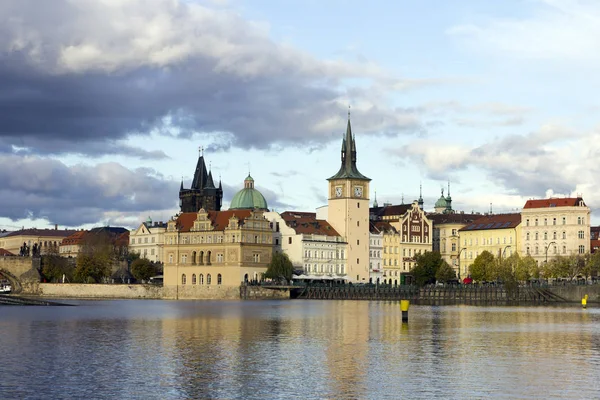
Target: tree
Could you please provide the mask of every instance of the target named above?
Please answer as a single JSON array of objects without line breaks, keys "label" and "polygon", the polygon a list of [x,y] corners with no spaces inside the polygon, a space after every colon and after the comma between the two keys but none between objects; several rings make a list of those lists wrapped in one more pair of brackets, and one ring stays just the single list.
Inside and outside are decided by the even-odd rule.
[{"label": "tree", "polygon": [[264,276],[267,278],[279,280],[291,280],[293,273],[293,265],[287,254],[283,252],[274,253],[272,259]]},{"label": "tree", "polygon": [[443,261],[437,270],[437,271],[435,275],[436,280],[442,282],[447,282],[452,280],[456,280],[456,273],[452,267],[445,261]]},{"label": "tree", "polygon": [[135,279],[139,281],[147,281],[152,276],[156,275],[156,268],[152,262],[145,258],[139,258],[132,262],[131,267],[131,272]]},{"label": "tree", "polygon": [[583,272],[584,272],[587,277],[593,277],[597,276],[600,271],[600,251],[596,251],[596,252],[588,256],[585,268]]},{"label": "tree", "polygon": [[476,281],[483,281],[492,280],[496,279],[494,268],[495,260],[493,254],[488,251],[484,251],[479,255],[477,256],[473,263],[470,267],[470,274],[472,278]]},{"label": "tree", "polygon": [[91,283],[99,283],[110,275],[110,268],[108,260],[106,258],[98,257],[88,254],[80,253],[77,258],[75,274],[75,278],[78,282]]},{"label": "tree", "polygon": [[60,256],[57,247],[51,246],[41,258],[41,273],[46,280],[50,282],[62,282],[63,274],[68,281],[71,282],[73,278],[73,274],[74,270],[72,264],[66,259]]},{"label": "tree", "polygon": [[530,255],[527,255],[521,259],[519,268],[523,269],[525,271],[529,271],[529,276],[535,278],[540,278],[540,268],[536,260]]},{"label": "tree", "polygon": [[443,262],[440,252],[426,252],[416,256],[416,264],[411,271],[411,273],[414,277],[415,281],[418,286],[423,286],[427,284],[435,283],[436,279],[436,274]]}]

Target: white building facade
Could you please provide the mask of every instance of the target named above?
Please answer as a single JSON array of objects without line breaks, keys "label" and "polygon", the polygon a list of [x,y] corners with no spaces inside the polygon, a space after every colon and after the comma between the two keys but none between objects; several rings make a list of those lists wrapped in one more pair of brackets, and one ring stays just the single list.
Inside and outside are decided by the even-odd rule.
[{"label": "white building facade", "polygon": [[153,222],[149,217],[146,222],[142,223],[138,228],[130,232],[129,252],[136,252],[142,257],[154,262],[164,262],[163,251],[165,234],[167,226],[167,224],[162,222]]}]

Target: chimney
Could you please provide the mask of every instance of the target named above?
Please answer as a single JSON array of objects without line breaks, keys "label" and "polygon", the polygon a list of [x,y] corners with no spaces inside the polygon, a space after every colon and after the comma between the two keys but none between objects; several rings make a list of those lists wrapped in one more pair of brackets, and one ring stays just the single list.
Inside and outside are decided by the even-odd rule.
[{"label": "chimney", "polygon": [[56,223],[54,229],[55,231],[58,230],[58,226]]}]

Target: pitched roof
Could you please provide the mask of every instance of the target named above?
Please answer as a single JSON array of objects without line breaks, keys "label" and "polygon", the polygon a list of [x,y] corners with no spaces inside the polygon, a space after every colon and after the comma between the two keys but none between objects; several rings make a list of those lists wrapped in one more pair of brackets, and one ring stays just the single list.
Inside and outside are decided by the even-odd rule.
[{"label": "pitched roof", "polygon": [[378,207],[373,207],[369,210],[371,215],[376,217],[381,218],[385,216],[401,216],[405,214],[408,210],[412,208],[412,204],[403,204],[399,205],[393,205]]},{"label": "pitched roof", "polygon": [[47,229],[43,229],[32,228],[28,229],[24,229],[17,231],[11,232],[5,237],[24,236],[37,236],[58,237],[66,237],[78,231],[75,230],[69,230]]},{"label": "pitched roof", "polygon": [[477,219],[470,224],[460,229],[461,232],[466,231],[493,230],[496,229],[511,229],[517,227],[521,221],[521,213],[511,213],[509,214],[499,214],[487,215]]},{"label": "pitched roof", "polygon": [[0,256],[15,256],[15,254],[14,254],[9,251],[2,248],[0,248]]},{"label": "pitched roof", "polygon": [[371,221],[370,224],[370,231],[374,233],[385,232],[397,233],[397,230],[387,221]]},{"label": "pitched roof", "polygon": [[84,238],[87,233],[87,231],[78,231],[70,235],[62,240],[60,245],[62,246],[69,245],[78,245],[82,244]]},{"label": "pitched roof", "polygon": [[[229,210],[225,211],[207,211],[208,218],[212,223],[215,231],[223,231],[229,224],[229,219],[235,216],[239,219],[240,224],[243,224],[244,220],[252,214],[253,210]],[[190,232],[194,225],[194,221],[196,221],[198,213],[194,212],[180,213],[177,219],[177,224],[181,227],[180,232]]]},{"label": "pitched roof", "polygon": [[538,208],[563,207],[572,207],[577,206],[578,202],[584,200],[580,197],[575,198],[555,198],[532,200],[528,200],[523,208],[525,209]]},{"label": "pitched roof", "polygon": [[325,220],[317,219],[316,217],[316,213],[306,212],[287,211],[280,214],[282,218],[286,223],[287,226],[295,230],[296,234],[306,234],[332,236],[340,236],[338,232]]},{"label": "pitched roof", "polygon": [[480,214],[450,213],[448,214],[438,213],[427,213],[427,218],[435,224],[442,224],[459,223],[466,224],[471,223],[477,219],[481,218],[483,216]]}]

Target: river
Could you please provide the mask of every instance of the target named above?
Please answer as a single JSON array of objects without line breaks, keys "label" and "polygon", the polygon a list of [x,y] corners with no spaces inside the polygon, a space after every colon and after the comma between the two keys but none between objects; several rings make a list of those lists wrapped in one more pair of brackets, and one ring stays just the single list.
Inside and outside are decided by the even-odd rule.
[{"label": "river", "polygon": [[548,398],[563,399],[596,398],[600,395],[600,309],[529,307],[411,306],[408,325],[401,322],[401,312],[398,302],[340,301],[175,301],[127,300],[87,301],[66,300],[78,307],[34,307],[0,306],[0,399],[383,399]]}]

